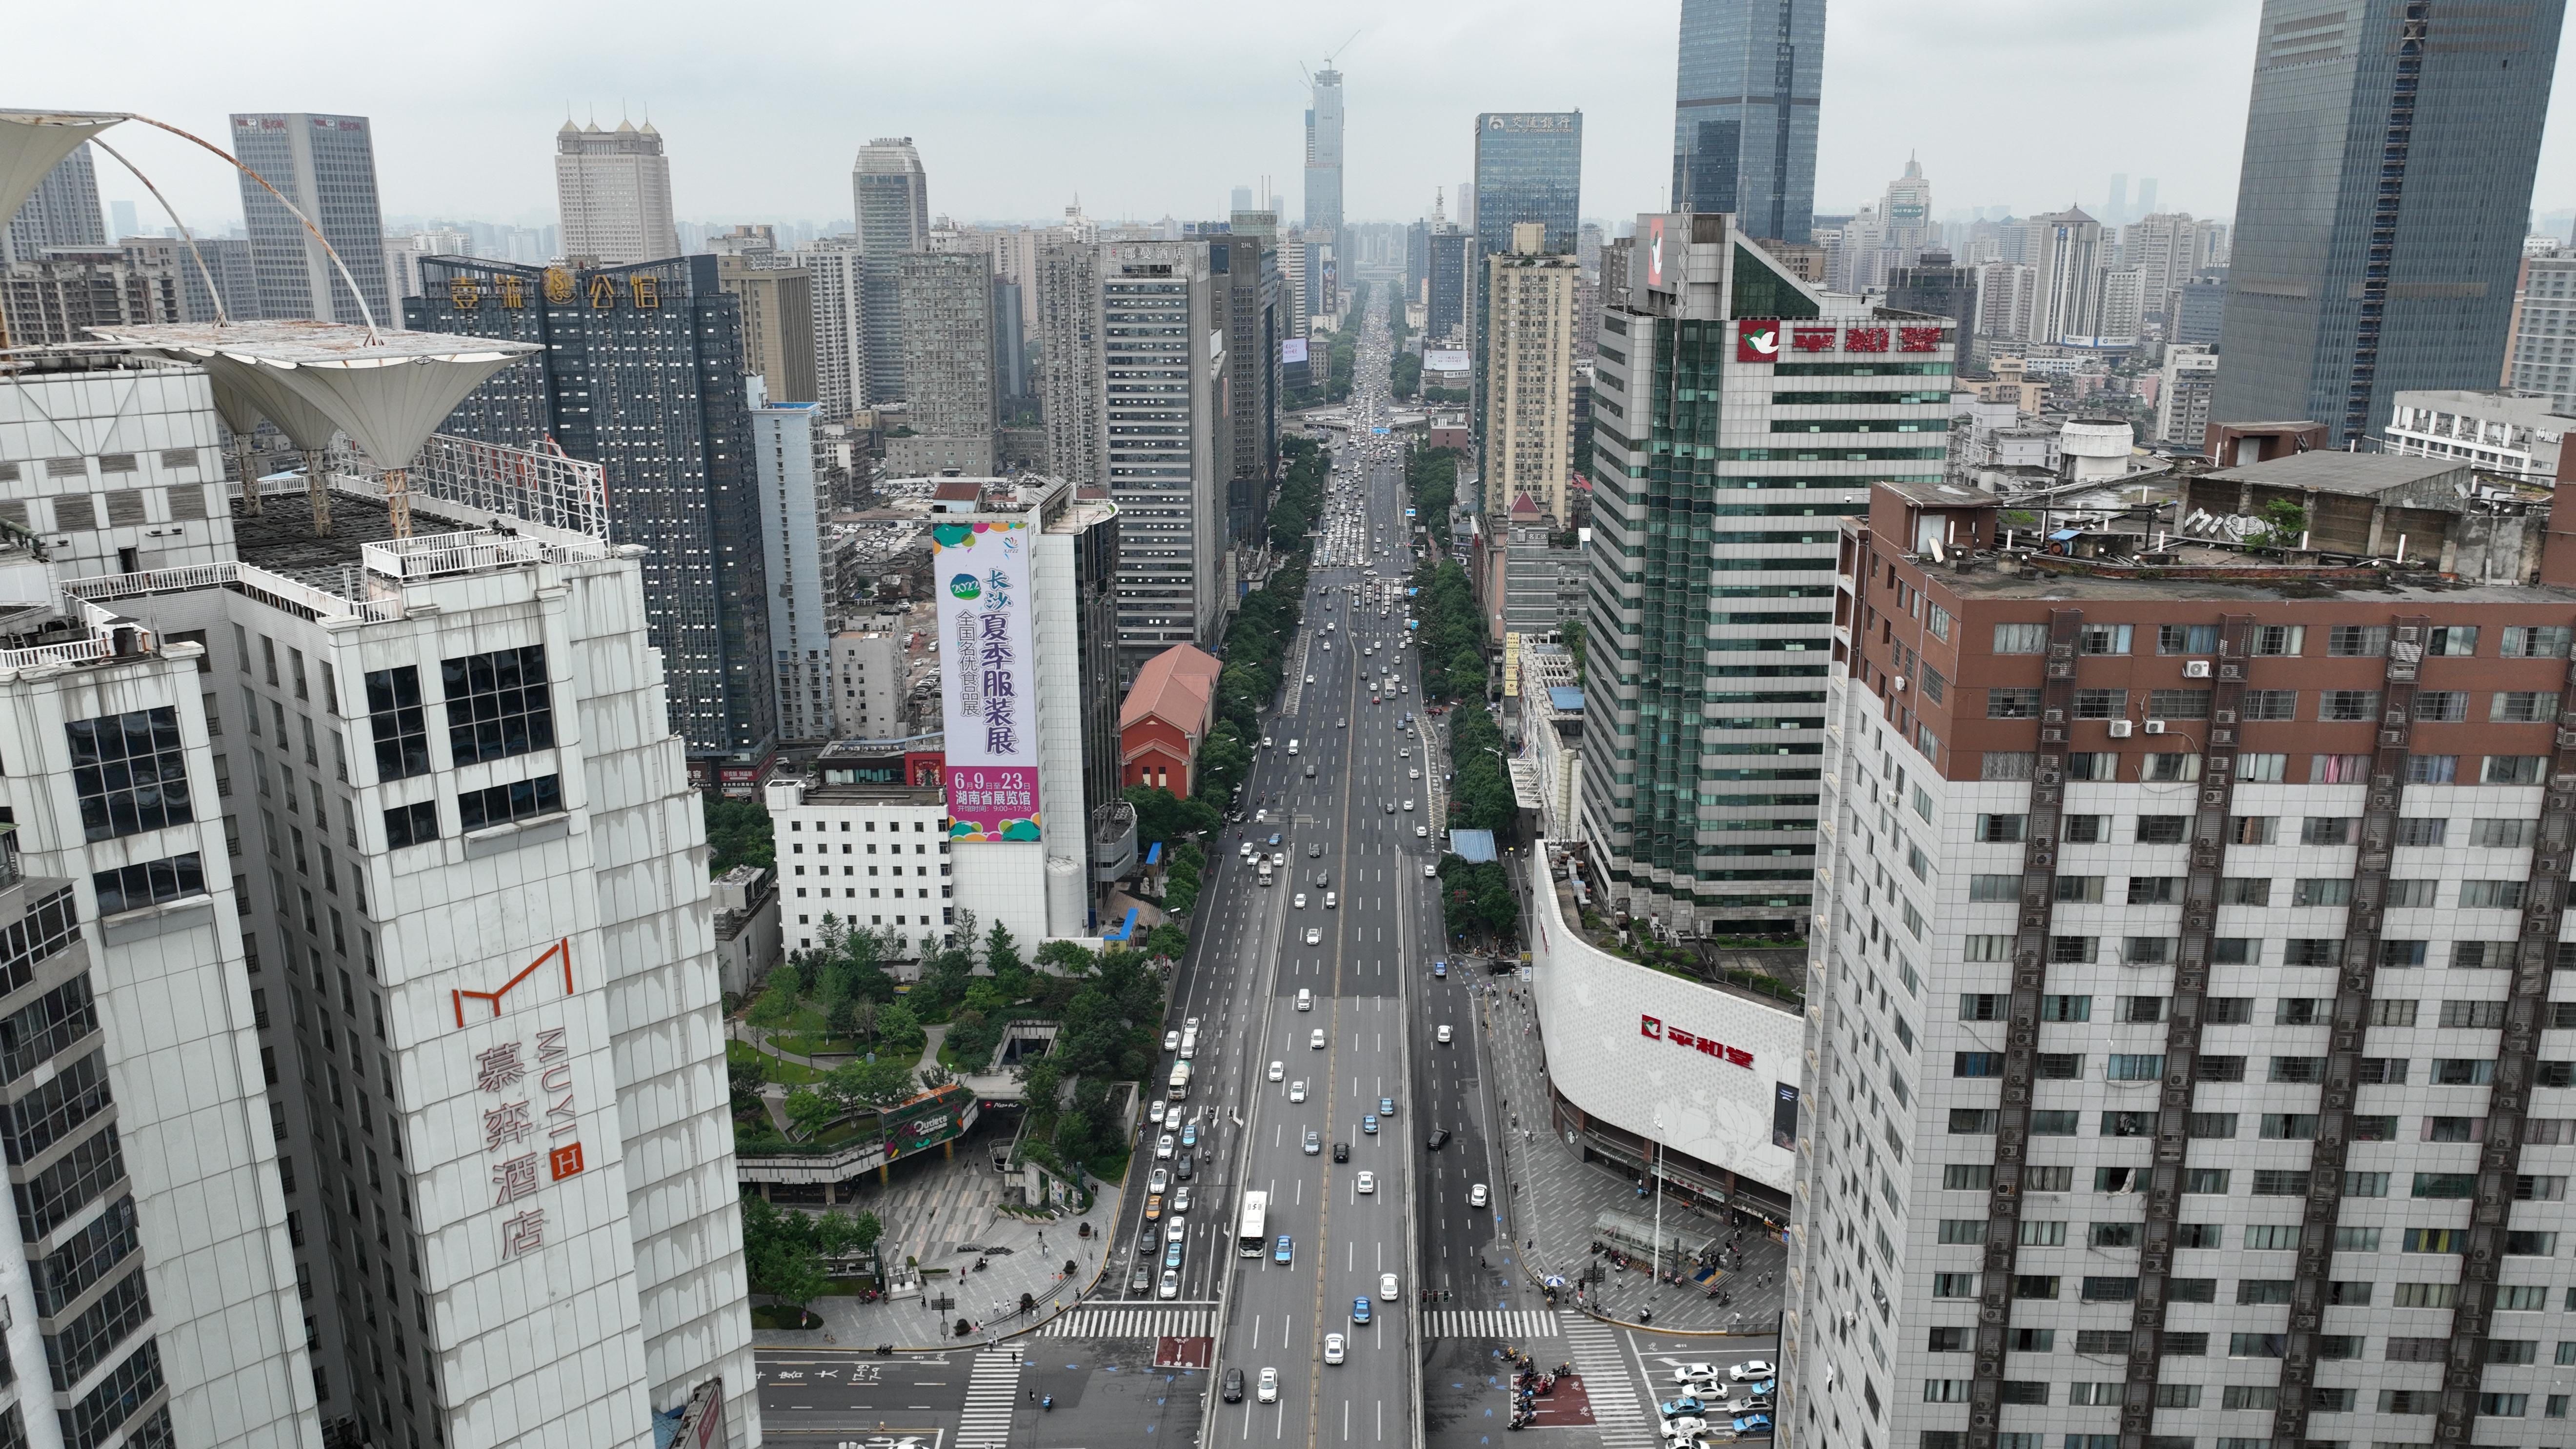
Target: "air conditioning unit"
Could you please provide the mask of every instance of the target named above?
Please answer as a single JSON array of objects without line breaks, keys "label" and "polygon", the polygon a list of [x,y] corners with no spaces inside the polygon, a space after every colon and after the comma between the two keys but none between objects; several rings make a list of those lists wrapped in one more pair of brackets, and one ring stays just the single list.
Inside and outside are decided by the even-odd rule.
[{"label": "air conditioning unit", "polygon": [[2113,720],[2108,723],[2108,732],[2111,739],[2127,738],[2131,735],[2133,726],[2131,721],[2123,720]]},{"label": "air conditioning unit", "polygon": [[2166,731],[2166,722],[2158,719],[2150,719],[2143,722],[2143,732],[2148,735],[2163,735]]},{"label": "air conditioning unit", "polygon": [[2184,674],[2185,678],[2204,679],[2210,678],[2212,673],[2211,661],[2206,660],[2189,660],[2184,663]]},{"label": "air conditioning unit", "polygon": [[1907,689],[1908,681],[1906,677],[1898,676],[1893,678],[1893,686],[1894,690],[1901,692]]}]

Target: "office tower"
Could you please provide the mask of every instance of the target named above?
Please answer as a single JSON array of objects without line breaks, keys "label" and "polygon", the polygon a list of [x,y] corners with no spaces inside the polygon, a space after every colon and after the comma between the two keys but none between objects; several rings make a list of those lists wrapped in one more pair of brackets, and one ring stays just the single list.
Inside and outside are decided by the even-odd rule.
[{"label": "office tower", "polygon": [[[222,314],[231,320],[256,320],[259,316],[249,242],[240,238],[195,238],[194,248],[174,237],[126,237],[117,244],[129,263],[143,268],[165,270],[175,281],[179,300],[177,321],[197,323],[217,321],[216,297],[220,297]],[[208,292],[207,276],[211,273],[216,291]]]},{"label": "office tower", "polygon": [[2142,217],[2155,216],[2158,196],[2158,178],[2144,177],[2138,181],[2134,213]]},{"label": "office tower", "polygon": [[1205,646],[1218,639],[1229,606],[1220,575],[1227,525],[1227,491],[1220,480],[1230,454],[1216,445],[1228,421],[1219,403],[1209,340],[1221,334],[1209,249],[1194,242],[1112,242],[1099,247],[1094,335],[1100,364],[1105,480],[1122,516],[1117,595],[1117,648],[1122,678],[1175,642]]},{"label": "office tower", "polygon": [[814,246],[796,254],[796,263],[807,272],[813,301],[815,391],[825,421],[845,420],[860,405],[866,376],[866,303],[864,259],[850,236],[821,238]]},{"label": "office tower", "polygon": [[1231,189],[1230,211],[1248,211],[1256,209],[1254,205],[1254,196],[1252,188],[1248,186],[1237,186]]},{"label": "office tower", "polygon": [[803,267],[783,264],[774,252],[758,255],[717,255],[715,264],[720,288],[739,302],[744,374],[764,377],[769,398],[779,401],[816,401],[819,395],[812,274]]},{"label": "office tower", "polygon": [[563,256],[581,265],[618,266],[664,259],[682,254],[674,225],[668,161],[661,136],[649,121],[640,128],[623,119],[613,131],[592,124],[577,128],[568,118],[558,133],[555,171]]},{"label": "office tower", "polygon": [[2326,424],[2335,447],[2364,438],[2384,416],[2394,391],[2491,387],[2504,340],[2564,7],[2560,0],[2505,12],[2448,8],[2421,0],[2368,0],[2334,21],[2304,0],[2265,0],[2235,220],[2248,257],[2232,265],[2214,421],[2311,419]]},{"label": "office tower", "polygon": [[2223,319],[2227,295],[2224,268],[2219,268],[2220,276],[2200,275],[2185,281],[2173,295],[2169,342],[2216,347],[2223,334]]},{"label": "office tower", "polygon": [[1965,356],[1979,317],[1978,268],[1955,265],[1947,251],[1935,249],[1920,252],[1912,265],[1892,267],[1887,275],[1885,303],[1892,310],[1945,317],[1955,323],[1958,349]]},{"label": "office tower", "polygon": [[2029,339],[2045,345],[2075,340],[2082,346],[2099,331],[2102,265],[2100,224],[2078,208],[2035,218],[2043,230],[2032,262],[2034,277]]},{"label": "office tower", "polygon": [[1108,482],[1103,446],[1103,385],[1099,311],[1099,249],[1072,232],[1057,230],[1042,238],[1037,260],[1041,406],[1052,472],[1082,487]]},{"label": "office tower", "polygon": [[1576,252],[1578,262],[1587,277],[1597,280],[1599,275],[1599,256],[1604,240],[1602,229],[1597,223],[1585,222],[1578,229]]},{"label": "office tower", "polygon": [[952,468],[977,477],[993,473],[998,418],[993,355],[993,295],[987,256],[974,252],[920,252],[898,258],[904,364],[909,409],[907,424],[915,436],[888,439],[887,467],[892,476],[921,476]]},{"label": "office tower", "polygon": [[1485,513],[1510,517],[1525,499],[1562,527],[1572,516],[1566,494],[1575,467],[1570,454],[1575,351],[1573,337],[1580,266],[1570,254],[1543,254],[1544,225],[1531,221],[1515,226],[1512,253],[1487,257],[1490,332],[1485,383],[1488,411],[1482,464]]},{"label": "office tower", "polygon": [[1267,249],[1256,235],[1212,234],[1200,238],[1208,254],[1211,311],[1224,332],[1224,386],[1217,400],[1225,412],[1219,454],[1226,478],[1227,539],[1230,546],[1260,548],[1267,542],[1266,513],[1271,482],[1279,476],[1278,415],[1279,343],[1284,337],[1278,313],[1282,289],[1275,268],[1264,264]]},{"label": "office tower", "polygon": [[768,596],[769,633],[775,667],[778,728],[782,740],[814,742],[837,738],[835,698],[830,676],[833,635],[838,623],[836,606],[823,589],[820,553],[823,516],[829,511],[831,461],[817,430],[821,409],[814,403],[770,400],[758,375],[746,379],[748,410],[760,497],[759,512]]},{"label": "office tower", "polygon": [[2200,448],[2206,440],[2210,401],[2220,361],[2209,347],[2175,343],[2165,347],[2157,404],[2156,441],[2173,446]]},{"label": "office tower", "polygon": [[245,226],[251,248],[262,318],[360,323],[370,312],[380,328],[393,328],[400,322],[385,276],[381,239],[383,235],[369,120],[362,117],[291,113],[233,114],[232,152],[293,202],[338,255],[360,292],[354,297],[321,244],[270,192],[245,175],[239,179]]},{"label": "office tower", "polygon": [[48,247],[96,247],[110,240],[103,229],[91,147],[85,142],[54,165],[0,232],[0,262],[35,261]]},{"label": "office tower", "polygon": [[1878,214],[1880,246],[1903,254],[1902,260],[1938,241],[1938,227],[1931,219],[1931,188],[1916,159],[1910,155],[1902,176],[1888,183]]},{"label": "office tower", "polygon": [[2128,219],[2128,176],[2124,173],[2113,173],[2109,182],[2104,220],[2115,227],[2122,224]]},{"label": "office tower", "polygon": [[1485,113],[1476,118],[1473,251],[1467,258],[1467,285],[1474,294],[1466,319],[1472,339],[1473,421],[1480,439],[1485,416],[1483,389],[1487,351],[1485,286],[1490,276],[1484,259],[1511,251],[1514,225],[1533,221],[1543,225],[1543,253],[1573,252],[1579,225],[1582,117],[1575,113]]},{"label": "office tower", "polygon": [[0,321],[12,346],[52,346],[88,340],[88,327],[178,321],[180,301],[177,276],[165,267],[135,260],[120,246],[93,246],[84,248],[52,247],[39,259],[0,264]]},{"label": "office tower", "polygon": [[[1808,288],[1723,215],[1641,216],[1626,295],[1604,301],[1595,403],[1620,398],[1625,412],[1595,421],[1585,742],[1585,833],[1606,862],[1598,891],[1631,916],[1672,931],[1802,929],[1811,901],[1822,698],[1833,648],[1834,519],[1859,511],[1869,482],[1893,478],[1937,488],[1943,473],[1953,326]],[[1649,442],[1686,436],[1757,442],[1750,447],[1655,450]]]},{"label": "office tower", "polygon": [[2522,263],[2524,281],[2506,362],[2504,383],[2513,389],[2547,395],[2560,412],[2576,412],[2576,257],[2532,258]]},{"label": "office tower", "polygon": [[863,405],[906,398],[903,308],[898,259],[928,247],[930,217],[927,204],[926,175],[910,137],[877,138],[861,148],[853,168],[854,213],[858,248],[865,266],[867,348]]},{"label": "office tower", "polygon": [[1343,224],[1344,117],[1341,73],[1327,65],[1312,76],[1310,106],[1305,115],[1305,203],[1303,225],[1308,231],[1336,232]]},{"label": "office tower", "polygon": [[1793,242],[1810,240],[1825,31],[1825,0],[1685,0],[1680,17],[1673,178],[1670,202],[1675,211],[1737,214],[1741,226],[1757,237]]},{"label": "office tower", "polygon": [[424,263],[425,296],[406,304],[406,325],[421,330],[543,343],[543,365],[516,368],[483,384],[449,415],[442,432],[522,448],[551,441],[572,458],[603,466],[613,542],[640,545],[652,644],[662,652],[669,725],[701,774],[723,760],[756,765],[769,752],[776,733],[758,493],[743,386],[740,302],[719,287],[716,257],[700,256],[603,269],[535,268],[488,260],[435,258]]},{"label": "office tower", "polygon": [[1431,223],[1427,220],[1418,220],[1405,227],[1405,253],[1403,286],[1400,303],[1415,303],[1422,299],[1428,276],[1428,254]]},{"label": "office tower", "polygon": [[2199,225],[2189,213],[2150,213],[2122,229],[2122,263],[2141,272],[2141,289],[2148,312],[2169,316],[2174,304],[2174,296],[2196,270],[2200,246]]},{"label": "office tower", "polygon": [[992,279],[994,364],[998,396],[1016,402],[1030,396],[1031,378],[1026,355],[1025,290],[1022,284],[996,276]]},{"label": "office tower", "polygon": [[[2570,1222],[2557,1188],[2570,1070],[2552,996],[2567,890],[2568,796],[2547,784],[2576,766],[2554,728],[2569,678],[2557,582],[2576,573],[2553,533],[2528,588],[2520,546],[2505,550],[2503,577],[2466,597],[2430,575],[2345,593],[2356,572],[2338,563],[2282,566],[2254,593],[2214,578],[2242,555],[2183,546],[2177,568],[1959,564],[2005,541],[2000,501],[1878,486],[1864,529],[1845,525],[1851,663],[1834,669],[1825,794],[1838,826],[1820,863],[1799,1165],[1783,1355],[1783,1442],[1977,1449],[2018,1444],[2557,1443],[2564,1388],[2550,1365],[2565,1305],[2553,1258]],[[2182,509],[2292,502],[2328,485],[2353,505],[2316,516],[2337,552],[2399,522],[2476,578],[2485,524],[2456,493],[2465,464],[2319,450],[2202,474]]]}]

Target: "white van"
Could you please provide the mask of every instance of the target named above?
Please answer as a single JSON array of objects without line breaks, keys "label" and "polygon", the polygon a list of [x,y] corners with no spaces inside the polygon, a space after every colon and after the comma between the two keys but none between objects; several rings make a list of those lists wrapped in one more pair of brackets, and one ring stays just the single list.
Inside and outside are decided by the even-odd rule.
[{"label": "white van", "polygon": [[1300,1012],[1310,1012],[1313,1008],[1313,1001],[1311,989],[1307,988],[1299,988],[1295,1002],[1295,1009]]}]

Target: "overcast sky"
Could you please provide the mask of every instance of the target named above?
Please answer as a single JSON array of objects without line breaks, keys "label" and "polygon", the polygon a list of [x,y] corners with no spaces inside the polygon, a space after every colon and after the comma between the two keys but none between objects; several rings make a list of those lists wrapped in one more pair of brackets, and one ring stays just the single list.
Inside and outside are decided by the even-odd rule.
[{"label": "overcast sky", "polygon": [[[1661,206],[1669,177],[1678,0],[1312,0],[1282,8],[1145,0],[996,0],[784,8],[653,0],[539,5],[450,0],[431,6],[133,0],[103,32],[96,7],[26,3],[11,7],[9,105],[141,111],[221,141],[233,110],[298,110],[371,116],[386,216],[552,222],[551,136],[565,115],[651,118],[667,139],[678,215],[711,222],[846,218],[855,148],[874,135],[910,134],[925,157],[933,209],[963,221],[1052,218],[1077,196],[1093,218],[1222,217],[1232,186],[1268,173],[1294,220],[1301,210],[1303,77],[1337,46],[1349,112],[1348,216],[1411,220],[1468,175],[1477,111],[1580,108],[1585,114],[1584,215],[1612,219]],[[1817,199],[1820,212],[1871,202],[1914,150],[1933,185],[1935,215],[2005,205],[2020,213],[2103,202],[2111,173],[2159,178],[2161,206],[2220,216],[2233,210],[2258,4],[2240,0],[1834,0],[1829,16]],[[239,220],[236,184],[214,159],[131,126],[109,136],[152,173],[191,223]],[[2538,210],[2576,204],[2571,127],[2551,124],[2541,159]],[[142,189],[101,157],[101,195],[140,202],[147,227],[160,220]],[[2560,91],[2551,118],[2561,121],[2576,99]]]}]

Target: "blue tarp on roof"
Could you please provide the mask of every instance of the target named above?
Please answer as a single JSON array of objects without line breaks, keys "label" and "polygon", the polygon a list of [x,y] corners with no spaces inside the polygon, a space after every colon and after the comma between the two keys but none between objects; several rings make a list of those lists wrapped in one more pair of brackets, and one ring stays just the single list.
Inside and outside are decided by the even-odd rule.
[{"label": "blue tarp on roof", "polygon": [[2073,539],[2080,536],[2081,530],[2065,529],[2052,532],[2047,536],[2053,541],[2061,541]]},{"label": "blue tarp on roof", "polygon": [[1136,908],[1130,908],[1126,913],[1123,924],[1115,931],[1104,932],[1101,939],[1107,942],[1126,942],[1134,940],[1139,913]]},{"label": "blue tarp on roof", "polygon": [[1551,704],[1561,712],[1579,712],[1583,707],[1583,692],[1579,688],[1557,686],[1548,688]]},{"label": "blue tarp on roof", "polygon": [[1158,841],[1151,845],[1145,858],[1145,863],[1148,867],[1158,864],[1163,842]]},{"label": "blue tarp on roof", "polygon": [[1471,864],[1493,862],[1498,859],[1494,833],[1490,830],[1470,830],[1461,829],[1449,831],[1451,852]]}]

